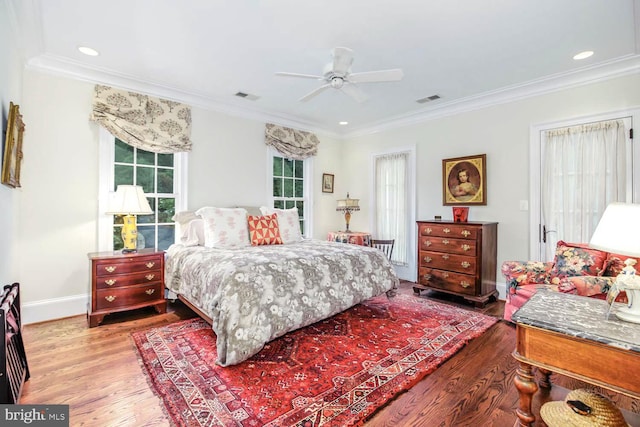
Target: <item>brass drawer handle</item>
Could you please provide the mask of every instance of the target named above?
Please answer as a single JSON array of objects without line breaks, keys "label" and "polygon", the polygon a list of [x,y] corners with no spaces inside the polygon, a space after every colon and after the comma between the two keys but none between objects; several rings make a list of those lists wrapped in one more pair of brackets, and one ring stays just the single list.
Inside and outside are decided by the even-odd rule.
[{"label": "brass drawer handle", "polygon": [[427,255],[424,259],[423,257],[424,262],[429,263],[432,261],[432,258],[428,256]]},{"label": "brass drawer handle", "polygon": [[461,263],[462,267],[464,268],[468,268],[471,264],[469,262],[465,261]]},{"label": "brass drawer handle", "polygon": [[461,233],[464,237],[468,237],[471,233],[471,232],[467,230],[463,230]]},{"label": "brass drawer handle", "polygon": [[428,281],[431,280],[432,276],[431,274],[425,274],[423,277],[424,279]]},{"label": "brass drawer handle", "polygon": [[153,280],[155,276],[154,274],[149,274],[144,277],[149,281]]},{"label": "brass drawer handle", "polygon": [[452,231],[448,228],[444,228],[443,231],[443,232],[447,234],[451,232]]},{"label": "brass drawer handle", "polygon": [[426,234],[430,234],[432,233],[432,229],[430,228],[426,228]]},{"label": "brass drawer handle", "polygon": [[470,287],[471,285],[471,284],[465,281],[461,281],[460,284],[461,287],[466,288]]},{"label": "brass drawer handle", "polygon": [[114,284],[118,281],[114,279],[107,279],[109,280],[105,280],[105,284],[107,284],[109,286],[115,285]]},{"label": "brass drawer handle", "polygon": [[113,302],[116,298],[116,296],[114,296],[108,295],[110,296],[106,296],[105,299],[106,300],[109,302]]},{"label": "brass drawer handle", "polygon": [[151,295],[155,292],[155,289],[149,289],[145,291],[146,294]]},{"label": "brass drawer handle", "polygon": [[442,239],[442,243],[445,245],[447,245],[451,242],[449,240],[445,239],[443,241]]},{"label": "brass drawer handle", "polygon": [[449,277],[449,273],[448,272],[445,272],[441,275],[445,278],[448,278]]},{"label": "brass drawer handle", "polygon": [[109,266],[105,267],[105,270],[110,273],[113,273],[116,269],[118,267],[114,266]]},{"label": "brass drawer handle", "polygon": [[442,257],[443,259],[447,260],[449,259],[449,255],[447,254],[443,254]]},{"label": "brass drawer handle", "polygon": [[469,251],[471,248],[471,246],[466,244],[463,244],[461,248],[464,250],[462,251]]},{"label": "brass drawer handle", "polygon": [[432,245],[432,242],[429,240],[425,240],[424,243],[424,245],[428,247]]},{"label": "brass drawer handle", "polygon": [[146,265],[146,267],[150,269],[151,268],[155,265],[155,262],[148,262]]}]

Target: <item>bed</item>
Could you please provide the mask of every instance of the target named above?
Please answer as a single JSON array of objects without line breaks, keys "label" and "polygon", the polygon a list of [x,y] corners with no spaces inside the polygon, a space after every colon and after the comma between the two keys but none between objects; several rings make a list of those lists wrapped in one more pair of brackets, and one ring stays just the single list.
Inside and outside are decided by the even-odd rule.
[{"label": "bed", "polygon": [[227,366],[242,362],[260,351],[266,343],[293,330],[303,327],[336,314],[369,298],[394,291],[397,287],[398,279],[387,257],[378,249],[348,244],[307,239],[289,244],[254,246],[231,249],[224,249],[176,244],[169,247],[166,253],[165,274],[166,286],[190,306],[211,324],[217,339],[218,365]]}]

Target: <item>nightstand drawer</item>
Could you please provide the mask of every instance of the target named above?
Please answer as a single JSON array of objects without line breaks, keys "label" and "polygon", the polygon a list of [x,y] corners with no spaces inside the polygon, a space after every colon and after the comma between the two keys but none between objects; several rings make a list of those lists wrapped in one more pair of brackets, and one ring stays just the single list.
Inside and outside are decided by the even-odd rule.
[{"label": "nightstand drawer", "polygon": [[154,270],[145,272],[117,275],[115,274],[107,276],[100,276],[96,277],[96,289],[110,289],[118,287],[125,287],[145,284],[146,285],[150,285],[158,283],[161,283],[162,277],[162,272],[158,270]]},{"label": "nightstand drawer", "polygon": [[96,276],[101,276],[119,274],[154,271],[159,271],[162,267],[162,263],[157,256],[149,256],[151,257],[135,258],[125,258],[109,260],[102,260],[95,262],[95,272]]},{"label": "nightstand drawer", "polygon": [[158,300],[164,298],[163,291],[163,286],[160,282],[155,284],[134,286],[122,288],[108,289],[102,289],[98,290],[96,300],[97,310],[107,310],[115,308],[132,306]]}]

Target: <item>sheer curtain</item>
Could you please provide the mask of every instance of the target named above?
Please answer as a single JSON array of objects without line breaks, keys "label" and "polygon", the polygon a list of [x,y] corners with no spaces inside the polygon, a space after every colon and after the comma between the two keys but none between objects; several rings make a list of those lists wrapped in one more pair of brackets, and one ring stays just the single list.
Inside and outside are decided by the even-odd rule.
[{"label": "sheer curtain", "polygon": [[557,241],[562,240],[569,242],[589,242],[595,228],[608,203],[626,200],[626,163],[624,123],[620,120],[612,120],[546,131],[546,137],[542,186],[542,200],[543,222],[547,230],[546,253],[548,258],[554,254]]},{"label": "sheer curtain", "polygon": [[375,238],[382,239],[395,239],[395,243],[392,258],[393,264],[408,265],[407,242],[407,183],[408,153],[395,153],[376,157],[375,161],[376,184],[376,233]]}]

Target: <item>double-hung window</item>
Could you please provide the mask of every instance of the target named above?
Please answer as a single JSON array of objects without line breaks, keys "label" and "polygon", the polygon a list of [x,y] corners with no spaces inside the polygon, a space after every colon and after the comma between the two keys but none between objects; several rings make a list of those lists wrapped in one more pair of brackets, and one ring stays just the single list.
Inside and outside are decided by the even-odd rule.
[{"label": "double-hung window", "polygon": [[288,209],[297,207],[298,211],[301,232],[303,236],[311,236],[310,199],[309,194],[311,171],[311,158],[304,160],[294,160],[285,158],[280,155],[274,150],[269,150],[271,166],[271,183],[272,187],[270,192],[272,201],[272,207],[280,209]]}]

